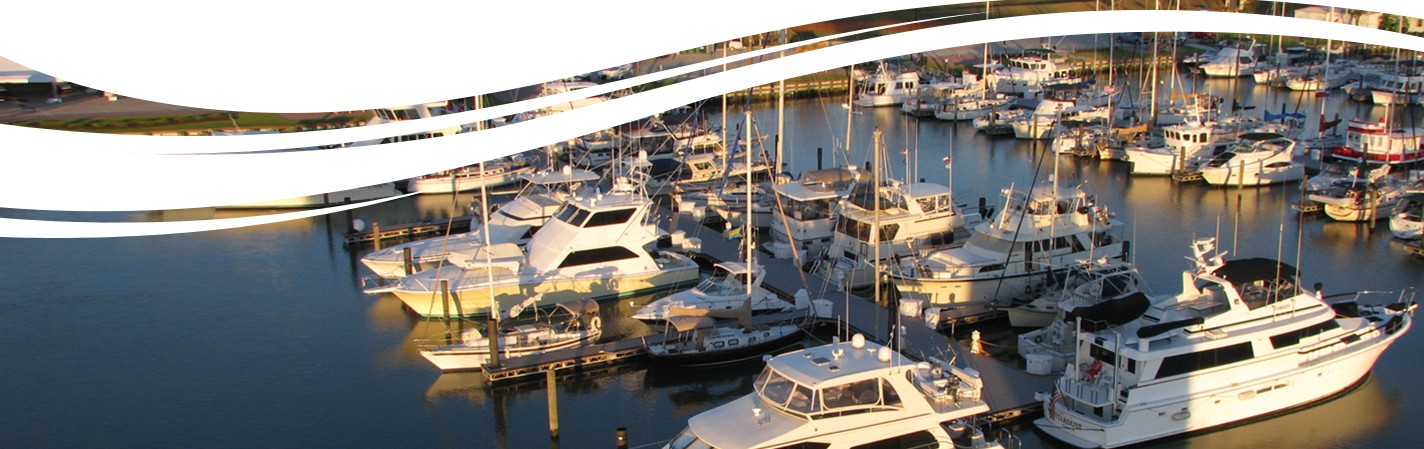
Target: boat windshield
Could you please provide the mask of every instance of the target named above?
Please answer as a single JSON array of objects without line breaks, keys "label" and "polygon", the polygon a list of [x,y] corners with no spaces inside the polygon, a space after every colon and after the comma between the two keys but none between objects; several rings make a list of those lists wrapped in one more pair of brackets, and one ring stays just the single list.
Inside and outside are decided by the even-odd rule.
[{"label": "boat windshield", "polygon": [[726,270],[718,269],[713,275],[699,284],[697,290],[713,296],[732,296],[744,294],[748,283],[747,277],[749,273],[734,274]]},{"label": "boat windshield", "polygon": [[764,404],[807,419],[814,419],[893,409],[902,406],[899,396],[893,387],[882,379],[874,378],[828,386],[818,390],[794,382],[768,366],[758,378],[754,388],[760,396]]},{"label": "boat windshield", "polygon": [[689,427],[682,431],[668,443],[668,447],[672,449],[713,449],[710,445],[696,436]]}]

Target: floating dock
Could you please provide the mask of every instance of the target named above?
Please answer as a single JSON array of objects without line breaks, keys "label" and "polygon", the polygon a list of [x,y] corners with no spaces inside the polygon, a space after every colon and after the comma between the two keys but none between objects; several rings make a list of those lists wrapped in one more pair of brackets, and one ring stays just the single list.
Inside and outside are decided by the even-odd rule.
[{"label": "floating dock", "polygon": [[473,216],[463,216],[451,219],[426,221],[388,226],[382,226],[376,223],[372,223],[372,230],[368,232],[351,232],[346,234],[344,239],[345,245],[373,244],[378,245],[385,240],[422,236],[427,236],[446,232],[455,233],[469,232]]}]

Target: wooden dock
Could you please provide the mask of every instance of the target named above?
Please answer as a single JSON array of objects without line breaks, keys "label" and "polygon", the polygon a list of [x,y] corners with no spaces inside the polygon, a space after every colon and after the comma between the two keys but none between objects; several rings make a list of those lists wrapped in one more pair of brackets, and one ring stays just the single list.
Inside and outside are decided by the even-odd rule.
[{"label": "wooden dock", "polygon": [[[514,380],[531,376],[541,375],[548,371],[580,370],[610,365],[634,359],[645,355],[644,338],[631,338],[611,342],[547,352],[542,354],[519,357],[502,361],[498,369],[486,364],[483,369],[487,382],[491,383]],[[652,343],[661,342],[662,336],[650,336],[645,339]]]},{"label": "wooden dock", "polygon": [[457,233],[468,232],[473,216],[463,216],[448,220],[436,220],[394,225],[388,227],[373,223],[371,231],[346,233],[344,240],[346,245],[370,244],[377,244],[386,240],[425,236],[433,236],[444,232]]}]

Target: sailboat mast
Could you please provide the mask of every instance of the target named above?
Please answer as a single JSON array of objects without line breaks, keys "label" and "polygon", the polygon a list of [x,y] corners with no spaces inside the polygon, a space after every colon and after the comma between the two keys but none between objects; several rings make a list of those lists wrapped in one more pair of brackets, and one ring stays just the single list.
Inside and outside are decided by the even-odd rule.
[{"label": "sailboat mast", "polygon": [[[772,171],[773,176],[782,171],[785,164],[783,160],[783,149],[785,137],[785,130],[784,126],[785,118],[785,79],[778,80],[777,121],[777,132],[775,152],[775,164]],[[786,29],[781,29],[780,43],[783,47],[786,43]],[[779,51],[779,57],[785,58],[785,50]],[[748,180],[751,181],[750,164],[748,166]]]},{"label": "sailboat mast", "polygon": [[[987,100],[989,91],[988,77],[989,71],[989,42],[986,41],[983,45],[982,64],[979,81],[982,85],[981,92],[981,99]],[[985,14],[984,18],[986,21],[990,19],[990,2],[987,0],[985,2]]]},{"label": "sailboat mast", "polygon": [[[751,263],[753,247],[752,226],[752,178],[751,174],[752,160],[752,116],[749,104],[744,111],[745,148],[744,148],[747,177],[745,181],[745,197],[746,211],[742,221],[743,233],[742,237],[745,243],[746,256],[749,270],[751,270]],[[747,292],[749,301],[751,297],[751,289],[747,288]]]},{"label": "sailboat mast", "polygon": [[[1150,91],[1149,123],[1155,125],[1157,117],[1157,97],[1159,54],[1159,39],[1160,33],[1153,31],[1153,45]],[[1160,0],[1154,1],[1154,10],[1160,10]]]},{"label": "sailboat mast", "polygon": [[[1322,139],[1324,135],[1324,131],[1326,108],[1328,101],[1328,92],[1331,87],[1329,79],[1329,70],[1330,58],[1333,45],[1333,40],[1327,37],[1326,53],[1324,63],[1323,73],[1317,87],[1317,91],[1316,98],[1320,105],[1320,109],[1318,122],[1317,139]],[[1327,20],[1333,20],[1334,12],[1333,6],[1331,6],[1327,16]],[[1324,97],[1319,94],[1325,93]]]},{"label": "sailboat mast", "polygon": [[[880,168],[882,133],[877,127],[873,133],[873,141],[871,151],[872,166],[871,181],[873,208],[873,226],[870,233],[873,254],[874,300],[878,303],[882,297],[881,278],[882,280],[880,236],[881,203],[880,199],[881,191]],[[899,344],[898,339],[894,338],[898,330],[893,321],[898,315],[897,308],[891,308],[891,321],[888,334],[892,344]]]}]

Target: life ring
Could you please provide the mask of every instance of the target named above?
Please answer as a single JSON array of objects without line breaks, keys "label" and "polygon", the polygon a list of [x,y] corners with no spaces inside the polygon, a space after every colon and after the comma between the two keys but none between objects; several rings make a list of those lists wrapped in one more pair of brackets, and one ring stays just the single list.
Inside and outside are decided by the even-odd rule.
[{"label": "life ring", "polygon": [[1043,335],[1035,335],[1032,339],[1034,343],[1042,343],[1043,339]]},{"label": "life ring", "polygon": [[589,325],[591,329],[601,329],[601,317],[597,316],[593,316],[589,321]]}]

